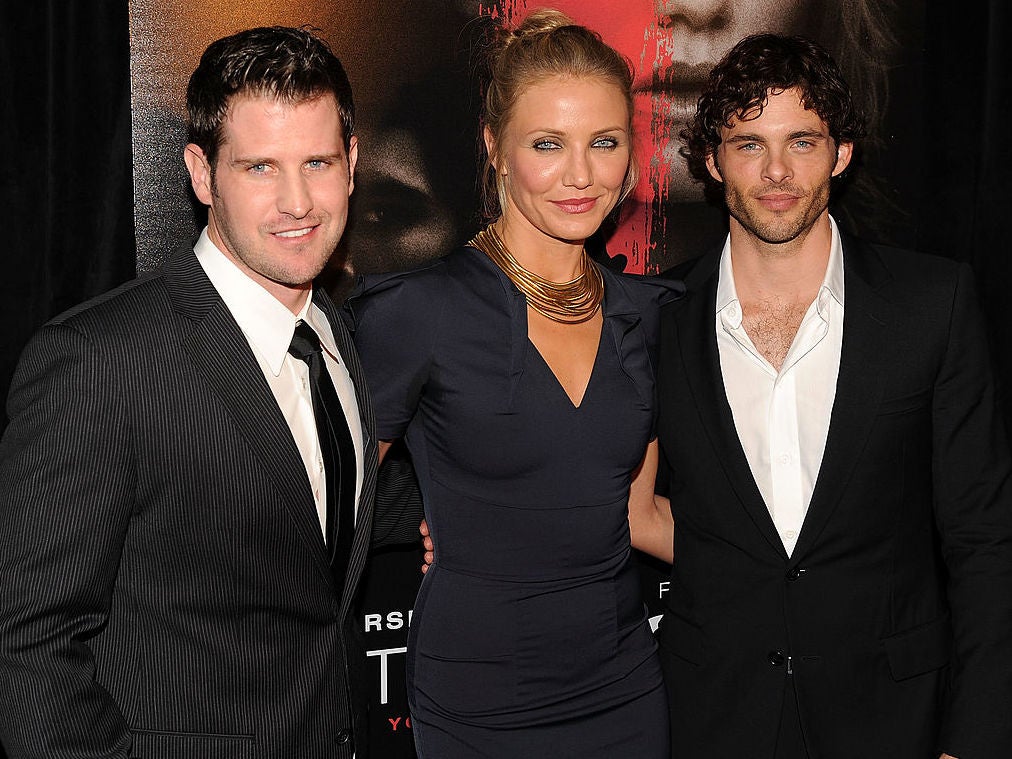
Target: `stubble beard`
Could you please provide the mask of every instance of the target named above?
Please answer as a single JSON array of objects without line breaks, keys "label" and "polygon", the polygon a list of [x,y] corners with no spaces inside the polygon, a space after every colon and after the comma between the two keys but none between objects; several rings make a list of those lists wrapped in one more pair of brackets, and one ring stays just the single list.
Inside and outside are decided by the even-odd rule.
[{"label": "stubble beard", "polygon": [[[793,185],[765,186],[758,192],[743,192],[735,186],[725,184],[725,202],[731,216],[749,233],[764,243],[771,245],[780,245],[791,242],[806,235],[827,208],[829,199],[829,182],[807,193]],[[799,196],[798,207],[782,213],[763,209],[756,195],[771,189],[790,193]]]},{"label": "stubble beard", "polygon": [[[224,252],[250,271],[278,284],[288,287],[301,287],[310,283],[321,273],[336,250],[343,231],[343,224],[330,231],[319,252],[307,253],[306,248],[293,250],[284,259],[270,254],[265,248],[271,234],[262,225],[257,227],[253,235],[242,235],[231,223],[227,213],[214,214],[214,223],[218,234],[226,248]],[[311,222],[325,229],[332,220],[329,215],[313,215]],[[212,185],[212,190],[220,202],[220,197]]]}]

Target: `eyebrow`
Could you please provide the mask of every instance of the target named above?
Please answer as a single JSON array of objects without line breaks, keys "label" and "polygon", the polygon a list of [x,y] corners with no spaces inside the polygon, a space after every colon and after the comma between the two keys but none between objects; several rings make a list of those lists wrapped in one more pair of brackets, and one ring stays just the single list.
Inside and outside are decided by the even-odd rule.
[{"label": "eyebrow", "polygon": [[[538,128],[529,131],[525,136],[529,137],[540,134],[563,137],[567,135],[567,132],[550,128]],[[625,127],[616,125],[596,130],[592,133],[598,135],[613,132],[620,132],[625,133],[629,130]]]},{"label": "eyebrow", "polygon": [[812,130],[800,130],[792,133],[787,137],[791,140],[805,138],[825,139],[827,136],[824,132],[816,130]]},{"label": "eyebrow", "polygon": [[[248,157],[240,156],[233,158],[228,162],[232,165],[241,165],[252,166],[262,164],[267,164],[272,165],[278,162],[276,158],[264,156],[254,156]],[[345,154],[342,150],[341,152],[316,154],[312,154],[304,158],[302,162],[317,161],[325,161],[336,162],[345,160]]]},{"label": "eyebrow", "polygon": [[[803,138],[812,139],[826,139],[827,136],[821,131],[807,129],[792,132],[787,135],[787,140],[790,141]],[[763,143],[768,142],[766,138],[756,134],[745,133],[736,135],[728,138],[725,142],[732,143],[747,143],[752,142]]]}]

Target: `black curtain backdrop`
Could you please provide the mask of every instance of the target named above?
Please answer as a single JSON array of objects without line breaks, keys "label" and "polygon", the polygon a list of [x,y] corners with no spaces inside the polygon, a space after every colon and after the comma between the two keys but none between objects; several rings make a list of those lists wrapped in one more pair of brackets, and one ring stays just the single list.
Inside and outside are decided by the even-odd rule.
[{"label": "black curtain backdrop", "polygon": [[[0,163],[2,210],[7,237],[0,277],[0,300],[3,317],[0,332],[0,394],[5,399],[19,353],[33,332],[51,316],[133,277],[135,269],[131,142],[128,2],[93,3],[78,0],[6,1],[0,4],[0,79],[4,157]],[[6,408],[0,426],[6,426]]]},{"label": "black curtain backdrop", "polygon": [[[0,282],[3,319],[0,342],[0,396],[5,398],[19,352],[35,330],[52,315],[133,277],[135,267],[129,76],[129,17],[127,1],[98,3],[73,0],[35,2],[11,0],[0,5],[0,102],[5,153],[0,166],[2,205],[8,239]],[[925,95],[889,128],[923,146],[907,167],[917,194],[908,206],[915,209],[918,249],[969,262],[976,270],[983,308],[989,318],[1005,399],[1006,423],[1012,418],[1007,389],[1012,382],[1012,328],[1002,312],[1012,273],[1006,228],[1012,207],[1012,144],[1005,131],[1012,117],[1012,79],[1007,62],[1012,32],[1006,0],[927,4],[920,90]]]},{"label": "black curtain backdrop", "polygon": [[1012,281],[1012,250],[1008,230],[1012,215],[1012,145],[1007,131],[1012,120],[1012,68],[1009,64],[1012,44],[1012,14],[1008,3],[1003,0],[984,2],[928,3],[925,96],[920,116],[925,125],[924,150],[920,158],[929,165],[918,203],[920,219],[918,249],[969,262],[975,271],[981,302],[988,320],[1003,395],[1006,430],[1012,430],[1012,322],[1004,311]]}]

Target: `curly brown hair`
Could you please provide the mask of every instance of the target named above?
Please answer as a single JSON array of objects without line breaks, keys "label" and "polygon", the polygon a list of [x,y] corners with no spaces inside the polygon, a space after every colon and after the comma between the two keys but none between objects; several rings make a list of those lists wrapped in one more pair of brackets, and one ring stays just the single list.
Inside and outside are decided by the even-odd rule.
[{"label": "curly brown hair", "polygon": [[698,101],[695,116],[680,134],[685,146],[682,151],[694,176],[713,182],[705,165],[706,158],[714,153],[721,142],[721,128],[730,128],[732,119],[756,118],[761,114],[770,94],[797,88],[806,108],[815,111],[826,124],[834,142],[853,142],[866,135],[866,121],[838,67],[827,51],[807,38],[764,33],[747,37],[734,46],[713,69]]}]

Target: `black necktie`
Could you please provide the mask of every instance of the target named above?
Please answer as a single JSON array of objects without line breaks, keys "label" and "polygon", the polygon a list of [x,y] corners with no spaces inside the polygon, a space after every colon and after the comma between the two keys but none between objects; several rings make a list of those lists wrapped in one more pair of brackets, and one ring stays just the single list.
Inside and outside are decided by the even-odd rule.
[{"label": "black necktie", "polygon": [[298,321],[289,350],[290,355],[308,364],[312,402],[317,430],[324,461],[326,488],[326,541],[330,554],[332,572],[338,591],[342,590],[351,550],[354,524],[356,477],[356,464],[354,447],[345,415],[324,360],[318,336],[308,324]]}]

